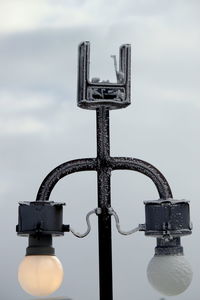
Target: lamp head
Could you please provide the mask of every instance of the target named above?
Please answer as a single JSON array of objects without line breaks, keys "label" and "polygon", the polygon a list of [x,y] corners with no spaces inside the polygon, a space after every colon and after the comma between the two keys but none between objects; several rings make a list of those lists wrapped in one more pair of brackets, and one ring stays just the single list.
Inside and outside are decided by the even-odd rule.
[{"label": "lamp head", "polygon": [[62,282],[64,275],[62,265],[58,258],[55,255],[55,250],[52,246],[52,236],[59,236],[64,234],[64,231],[69,231],[69,226],[62,223],[63,215],[63,207],[64,203],[58,203],[46,201],[37,201],[33,202],[21,202],[19,208],[19,221],[17,228],[18,235],[23,236],[28,236],[29,244],[26,250],[26,255],[19,266],[18,273],[18,279],[21,286],[26,292],[34,296],[48,296],[59,288]]},{"label": "lamp head", "polygon": [[183,254],[183,248],[180,242],[180,237],[191,234],[191,228],[189,208],[189,202],[184,200],[179,201],[172,199],[167,199],[165,200],[162,199],[154,201],[149,201],[145,202],[145,214],[146,218],[145,229],[145,235],[152,236],[157,238],[157,245],[155,249],[155,255],[150,261],[147,268],[147,276],[150,283],[156,290],[165,295],[170,296],[174,296],[186,291],[192,280],[192,269],[189,263],[185,258]]}]

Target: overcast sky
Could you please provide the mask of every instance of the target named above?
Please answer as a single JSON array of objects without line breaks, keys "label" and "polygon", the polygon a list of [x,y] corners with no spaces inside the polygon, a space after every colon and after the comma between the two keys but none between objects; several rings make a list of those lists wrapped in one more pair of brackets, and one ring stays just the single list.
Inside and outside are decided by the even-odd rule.
[{"label": "overcast sky", "polygon": [[[200,245],[199,241],[200,225],[199,215],[200,209],[199,195],[200,139],[200,82],[200,0],[0,0],[0,161],[1,171],[0,192],[1,252],[0,293],[1,299],[24,300],[33,299],[22,291],[17,282],[17,268],[24,255],[28,239],[16,237],[15,230],[17,215],[18,201],[33,201],[42,180],[55,166],[72,159],[96,156],[95,112],[79,109],[76,105],[77,65],[77,47],[80,42],[86,40],[91,41],[91,75],[112,80],[116,79],[110,54],[118,54],[120,44],[128,43],[132,44],[132,105],[125,109],[111,112],[111,155],[136,157],[147,161],[154,165],[165,175],[171,186],[175,199],[191,199],[191,216],[194,226],[193,236],[182,238],[186,256],[193,266],[194,276],[191,286],[185,293],[174,298],[178,300],[196,300],[199,295],[200,261]],[[65,237],[55,239],[56,252],[63,264],[65,271],[65,278],[62,287],[53,295],[75,300],[98,299],[97,217],[92,216],[92,232],[87,238],[80,240],[66,233]],[[125,299],[154,300],[161,298],[160,294],[153,290],[146,279],[146,267],[154,252],[155,240],[138,233],[130,237],[120,237],[113,225],[113,244],[114,290],[115,300]],[[155,188],[148,178],[133,172],[118,171],[112,175],[112,204],[119,215],[122,229],[130,229],[144,222],[144,213],[143,200],[159,199]],[[64,179],[58,184],[52,194],[51,200],[67,202],[64,212],[65,224],[71,224],[78,231],[85,231],[85,214],[97,206],[96,193],[96,174],[85,172]]]}]

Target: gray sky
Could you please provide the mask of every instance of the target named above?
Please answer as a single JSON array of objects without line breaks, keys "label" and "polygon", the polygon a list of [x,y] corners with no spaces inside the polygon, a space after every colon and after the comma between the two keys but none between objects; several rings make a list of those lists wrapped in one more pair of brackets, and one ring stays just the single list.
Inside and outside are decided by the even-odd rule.
[{"label": "gray sky", "polygon": [[[34,200],[41,182],[48,172],[56,166],[68,160],[86,157],[96,157],[95,124],[95,112],[76,108],[77,56],[77,46],[82,41],[87,40],[91,41],[91,75],[114,81],[113,63],[109,54],[118,54],[118,47],[124,43],[132,43],[132,105],[126,109],[111,112],[111,155],[136,157],[148,161],[160,169],[170,183],[175,198],[191,200],[191,217],[194,224],[193,236],[182,239],[186,256],[193,266],[194,276],[191,286],[184,294],[176,297],[177,300],[196,300],[199,294],[200,262],[199,255],[200,251],[199,234],[200,230],[199,211],[199,165],[200,141],[199,137],[200,121],[200,89],[199,85],[200,69],[200,2],[196,0],[109,0],[0,0],[0,98],[1,180],[0,184],[1,242],[1,281],[0,294],[2,299],[27,300],[32,299],[22,291],[17,282],[17,268],[24,255],[27,239],[16,237],[17,211],[18,201]],[[125,299],[154,300],[162,297],[151,288],[146,278],[146,266],[153,255],[155,240],[138,233],[130,237],[120,237],[113,225],[114,300]],[[68,297],[75,300],[98,299],[97,232],[97,218],[92,216],[92,233],[85,239],[79,240],[69,234],[55,240],[57,255],[62,262],[65,270],[65,280],[59,291],[55,293],[55,297]],[[112,196],[113,206],[119,215],[122,227],[128,229],[144,222],[144,213],[143,200],[150,200],[159,198],[155,188],[148,178],[136,173],[123,171],[112,174]],[[78,231],[84,231],[86,213],[96,207],[96,174],[81,173],[62,180],[56,187],[52,194],[52,200],[67,202],[64,212],[65,223],[70,223]]]}]

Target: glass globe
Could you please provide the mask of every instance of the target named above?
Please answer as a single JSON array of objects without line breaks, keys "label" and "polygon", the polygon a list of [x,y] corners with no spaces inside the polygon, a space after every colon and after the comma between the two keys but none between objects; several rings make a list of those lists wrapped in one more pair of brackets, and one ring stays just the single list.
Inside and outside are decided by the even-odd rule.
[{"label": "glass globe", "polygon": [[151,260],[147,268],[147,276],[150,283],[156,290],[165,295],[170,296],[174,296],[183,293],[187,289],[190,284],[192,280],[193,273],[190,265],[183,255],[155,255]]},{"label": "glass globe", "polygon": [[21,286],[26,292],[34,296],[48,296],[59,288],[62,282],[63,278],[63,271],[62,264],[56,256],[44,255],[33,255],[29,256],[25,256],[20,265],[18,271],[18,279]]}]

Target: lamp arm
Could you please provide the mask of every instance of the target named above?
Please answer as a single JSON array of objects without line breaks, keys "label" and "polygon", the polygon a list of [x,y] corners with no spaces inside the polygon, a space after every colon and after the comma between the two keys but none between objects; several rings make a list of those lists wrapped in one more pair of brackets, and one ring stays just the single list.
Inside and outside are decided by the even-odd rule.
[{"label": "lamp arm", "polygon": [[[158,191],[159,195],[161,199],[165,199],[172,198],[172,194],[171,189],[167,181],[163,175],[159,170],[149,163],[139,159],[128,157],[110,157],[107,162],[111,170],[118,170],[123,169],[136,171],[145,175],[151,179],[155,185]],[[36,201],[45,201],[49,200],[50,195],[54,187],[60,179],[70,174],[82,171],[95,171],[98,169],[97,162],[96,158],[86,158],[82,159],[73,160],[69,161],[60,165],[51,171],[46,177],[41,184],[37,194]]]},{"label": "lamp arm", "polygon": [[151,179],[155,185],[159,194],[160,199],[164,199],[173,198],[172,192],[170,187],[167,181],[163,175],[159,170],[149,163],[145,161],[134,158],[128,157],[112,157],[114,158],[110,158],[111,169],[114,170],[118,170],[123,169],[136,171],[145,175]]},{"label": "lamp arm", "polygon": [[49,173],[45,178],[41,184],[36,197],[36,201],[48,201],[51,193],[54,187],[60,179],[70,174],[82,171],[95,171],[97,168],[97,163],[95,158],[86,158],[82,159],[72,160],[64,163],[58,166]]}]

